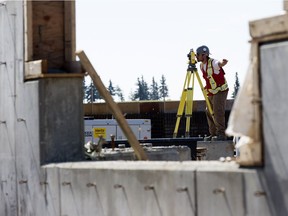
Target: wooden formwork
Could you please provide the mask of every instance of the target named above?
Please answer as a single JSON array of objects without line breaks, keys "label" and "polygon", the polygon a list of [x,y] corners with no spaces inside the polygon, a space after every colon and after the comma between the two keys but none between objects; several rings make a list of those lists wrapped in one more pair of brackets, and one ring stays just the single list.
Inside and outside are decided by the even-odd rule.
[{"label": "wooden formwork", "polygon": [[[262,128],[262,112],[261,89],[261,83],[260,79],[261,75],[260,66],[260,46],[265,43],[275,43],[281,41],[288,41],[288,15],[286,12],[285,14],[268,18],[252,21],[249,24],[250,33],[252,40],[250,41],[251,43],[250,64],[252,65],[254,86],[255,97],[253,101],[253,107],[255,115],[254,124],[253,122],[254,132],[253,136],[254,140],[253,143],[251,143],[244,145],[240,148],[240,156],[238,161],[241,165],[248,166],[262,166],[264,161],[263,152],[264,152]],[[284,9],[287,11],[288,6],[287,1],[284,1]]]},{"label": "wooden formwork", "polygon": [[78,76],[82,71],[80,63],[75,61],[76,57],[75,53],[76,45],[75,14],[75,1],[36,1],[24,0],[25,26],[25,80],[47,77],[65,77]]}]

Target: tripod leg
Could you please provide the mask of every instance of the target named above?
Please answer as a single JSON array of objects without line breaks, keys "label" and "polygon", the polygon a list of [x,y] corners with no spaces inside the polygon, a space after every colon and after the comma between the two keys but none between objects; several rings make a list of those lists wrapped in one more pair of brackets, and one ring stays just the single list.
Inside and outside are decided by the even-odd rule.
[{"label": "tripod leg", "polygon": [[173,138],[176,138],[177,136],[178,131],[181,118],[183,114],[186,100],[187,96],[187,88],[188,88],[191,77],[191,72],[187,72],[185,79],[183,90],[180,100],[180,101],[177,113],[177,118],[173,135]]},{"label": "tripod leg", "polygon": [[193,72],[196,73],[196,76],[202,92],[206,102],[207,108],[212,117],[213,121],[215,122],[213,109],[212,110],[210,102],[206,94],[202,83],[199,75],[197,70]]},{"label": "tripod leg", "polygon": [[176,138],[177,136],[179,126],[181,118],[183,114],[185,104],[185,100],[187,96],[187,90],[185,89],[182,93],[178,109],[177,114],[177,118],[175,127],[173,135],[173,138]]},{"label": "tripod leg", "polygon": [[186,98],[187,92],[187,90],[184,90],[184,92],[182,94],[180,102],[177,113],[177,118],[174,131],[173,136],[173,138],[176,138],[177,136],[179,126],[182,115],[184,110],[185,100],[181,100],[184,98]]},{"label": "tripod leg", "polygon": [[194,72],[192,75],[192,87],[191,87],[187,89],[186,106],[185,114],[186,118],[186,124],[185,137],[190,137],[190,121],[192,116],[193,106],[193,99],[194,77]]}]

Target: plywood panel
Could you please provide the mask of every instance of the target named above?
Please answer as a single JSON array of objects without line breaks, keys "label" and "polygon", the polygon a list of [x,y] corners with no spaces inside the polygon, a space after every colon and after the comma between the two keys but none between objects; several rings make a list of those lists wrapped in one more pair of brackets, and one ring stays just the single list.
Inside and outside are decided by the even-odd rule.
[{"label": "plywood panel", "polygon": [[73,0],[71,1],[64,1],[65,17],[64,15],[65,31],[65,61],[69,61],[67,62],[74,61],[76,58],[75,52],[76,48],[76,31],[75,16],[75,1]]},{"label": "plywood panel", "polygon": [[249,23],[250,27],[250,34],[254,39],[257,38],[274,35],[275,36],[282,34],[288,34],[288,14],[284,14],[286,15],[283,15],[267,18],[259,20],[253,21]]},{"label": "plywood panel", "polygon": [[63,67],[64,59],[65,48],[64,43],[64,2],[60,1],[48,1],[50,2],[42,1],[34,1],[33,4],[33,58],[34,60],[43,59],[48,59],[48,68],[59,68]]},{"label": "plywood panel", "polygon": [[284,11],[285,9],[288,13],[288,0],[284,0]]}]

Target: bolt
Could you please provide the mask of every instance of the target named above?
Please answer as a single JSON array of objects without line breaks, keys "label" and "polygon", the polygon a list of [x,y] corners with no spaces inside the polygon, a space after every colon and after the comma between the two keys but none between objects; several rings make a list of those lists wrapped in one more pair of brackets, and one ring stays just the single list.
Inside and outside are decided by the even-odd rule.
[{"label": "bolt", "polygon": [[23,184],[26,183],[24,184],[28,183],[28,180],[21,180],[20,179],[19,184]]},{"label": "bolt", "polygon": [[115,189],[123,188],[123,186],[119,184],[115,184],[114,186],[114,190]]},{"label": "bolt", "polygon": [[94,183],[87,183],[86,186],[89,187],[96,187],[96,184]]},{"label": "bolt", "polygon": [[186,187],[182,187],[184,188],[177,188],[177,192],[184,192],[188,191],[188,188]]},{"label": "bolt", "polygon": [[221,188],[217,188],[213,190],[213,193],[216,194],[225,193],[225,188],[223,187],[219,187]]},{"label": "bolt", "polygon": [[154,190],[155,189],[154,186],[150,185],[146,186],[143,188],[146,190]]},{"label": "bolt", "polygon": [[262,196],[266,196],[266,192],[264,191],[256,191],[254,194],[254,196],[258,197]]},{"label": "bolt", "polygon": [[40,185],[48,185],[48,182],[40,182]]},{"label": "bolt", "polygon": [[62,186],[64,186],[71,185],[71,182],[62,182]]}]

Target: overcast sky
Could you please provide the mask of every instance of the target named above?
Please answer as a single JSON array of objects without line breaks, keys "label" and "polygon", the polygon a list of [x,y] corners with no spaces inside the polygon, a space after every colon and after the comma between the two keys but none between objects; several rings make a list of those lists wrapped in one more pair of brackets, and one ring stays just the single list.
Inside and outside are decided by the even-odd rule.
[{"label": "overcast sky", "polygon": [[[224,68],[230,89],[228,96],[229,99],[233,91],[233,86],[235,82],[235,73],[238,72],[241,86],[249,65],[250,38],[249,31],[249,21],[283,14],[283,0],[204,0],[125,0],[76,0],[76,32],[77,50],[84,50],[106,87],[111,79],[114,86],[118,85],[122,89],[126,101],[129,100],[129,95],[136,90],[137,79],[143,75],[145,81],[150,85],[153,77],[160,84],[161,75],[165,76],[169,91],[169,100],[180,100],[187,68],[187,54],[192,47],[195,51],[198,46],[207,45],[212,53],[211,57],[220,60],[225,57],[229,62]],[[195,82],[194,100],[200,100],[204,99],[197,82]]]}]

